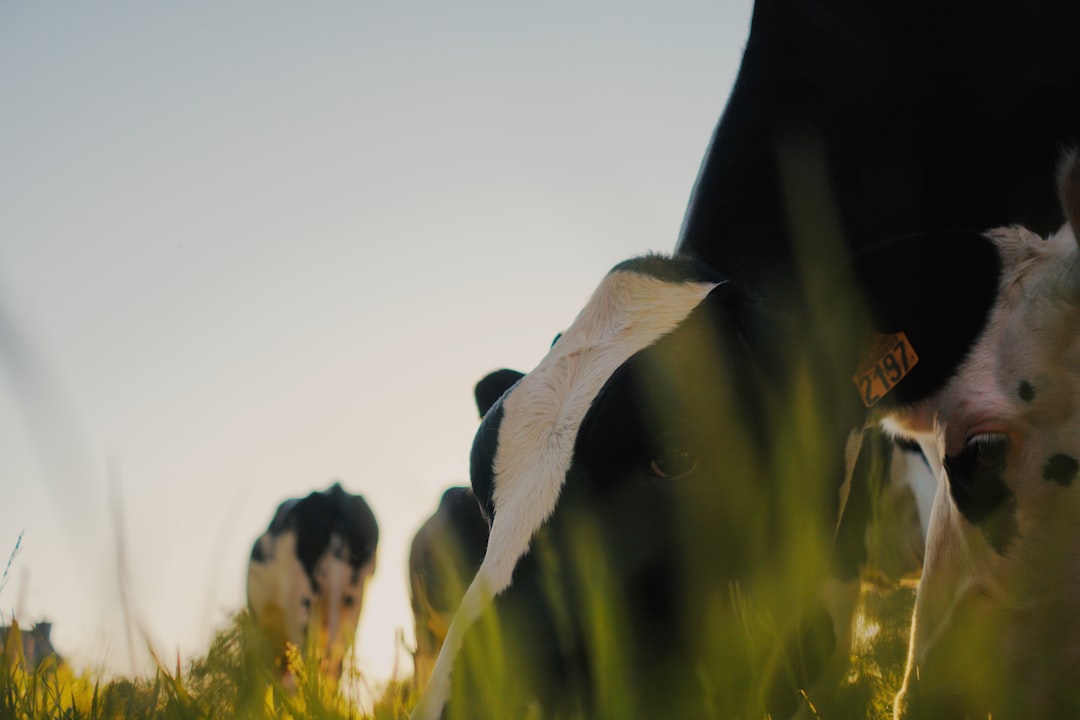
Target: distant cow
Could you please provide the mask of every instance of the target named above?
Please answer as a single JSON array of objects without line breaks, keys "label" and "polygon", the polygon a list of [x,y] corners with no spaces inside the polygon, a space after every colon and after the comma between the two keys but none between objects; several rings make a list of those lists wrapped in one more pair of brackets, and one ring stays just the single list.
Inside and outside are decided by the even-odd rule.
[{"label": "distant cow", "polygon": [[328,490],[280,503],[267,531],[257,539],[251,553],[247,583],[248,604],[255,619],[266,635],[274,652],[280,658],[287,642],[315,653],[321,662],[321,670],[332,678],[340,678],[344,656],[353,645],[363,602],[366,583],[375,571],[379,529],[374,515],[362,496],[348,493],[336,482]]},{"label": "distant cow", "polygon": [[[414,657],[414,684],[417,689],[422,688],[430,674],[454,613],[466,588],[480,566],[487,545],[488,527],[471,488],[453,487],[445,491],[435,513],[425,521],[414,537],[410,547],[409,564],[410,594],[415,626],[416,650]],[[520,372],[504,369],[490,372],[475,385],[474,394],[481,419],[498,399],[524,375]]]},{"label": "distant cow", "polygon": [[415,625],[416,649],[414,656],[414,682],[417,689],[421,689],[429,677],[436,658],[445,638],[451,620],[469,583],[482,562],[488,539],[488,527],[471,488],[453,487],[445,491],[435,513],[426,520],[413,538],[409,558],[410,594]]}]

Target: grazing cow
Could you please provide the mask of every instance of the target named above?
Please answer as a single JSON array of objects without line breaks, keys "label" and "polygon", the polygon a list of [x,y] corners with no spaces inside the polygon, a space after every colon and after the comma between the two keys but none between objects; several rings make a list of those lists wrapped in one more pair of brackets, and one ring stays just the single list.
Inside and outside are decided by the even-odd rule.
[{"label": "grazing cow", "polygon": [[[488,413],[474,442],[471,480],[492,527],[487,553],[451,627],[416,718],[481,716],[492,693],[551,715],[790,715],[802,690],[833,676],[848,633],[842,624],[845,596],[821,577],[850,581],[850,562],[833,567],[833,542],[855,533],[835,503],[845,441],[867,418],[847,383],[858,369],[859,391],[882,415],[948,398],[959,407],[971,384],[943,391],[984,348],[988,320],[1013,259],[982,231],[1020,221],[1041,233],[1061,223],[1050,180],[1060,147],[1080,129],[1080,65],[1071,58],[1080,7],[1047,0],[881,4],[844,0],[759,0],[738,79],[700,173],[674,257],[642,257],[616,266],[542,362]],[[864,367],[859,361],[867,325],[891,339]],[[479,661],[493,626],[510,648],[496,663]],[[776,651],[760,652],[759,636],[776,634]],[[927,555],[935,559],[936,547],[938,501]]]},{"label": "grazing cow", "polygon": [[280,660],[287,642],[318,655],[322,672],[335,679],[340,678],[344,657],[353,645],[363,602],[366,583],[375,571],[378,528],[375,516],[362,496],[349,494],[336,482],[327,490],[280,503],[266,532],[257,539],[251,552],[247,583],[248,604],[254,619],[265,633],[273,651]]},{"label": "grazing cow", "polygon": [[1080,498],[1076,481],[1080,470],[1080,259],[1076,236],[1080,225],[1080,163],[1075,156],[1062,166],[1060,192],[1069,223],[1047,240],[1017,226],[991,232],[1004,266],[997,300],[984,331],[965,362],[939,393],[891,418],[890,424],[903,434],[918,439],[938,463],[939,484],[933,512],[923,577],[918,591],[905,684],[896,702],[896,717],[978,717],[1011,718],[1080,716],[1080,606]]},{"label": "grazing cow", "polygon": [[[488,526],[471,488],[453,487],[445,491],[435,513],[424,522],[411,542],[409,561],[410,596],[414,618],[416,649],[414,656],[414,688],[419,691],[425,684],[444,640],[451,619],[458,606],[466,588],[480,566],[487,544]],[[498,399],[524,375],[506,368],[489,373],[475,385],[474,394],[479,414],[481,419]]]},{"label": "grazing cow", "polygon": [[410,594],[415,626],[416,648],[414,656],[414,688],[420,690],[425,685],[446,635],[451,620],[467,587],[483,560],[488,538],[488,526],[470,487],[451,487],[444,492],[436,512],[426,520],[414,536],[410,549],[409,562]]},{"label": "grazing cow", "polygon": [[[631,706],[684,715],[670,707],[671,696],[689,702],[700,690],[696,664],[714,660],[700,628],[712,621],[734,634],[738,627],[712,616],[711,604],[729,596],[732,581],[748,588],[766,587],[781,576],[791,578],[775,602],[783,637],[803,647],[793,678],[716,669],[720,684],[754,685],[754,698],[776,714],[793,712],[799,688],[814,684],[848,635],[827,612],[819,598],[833,533],[849,534],[834,505],[843,464],[818,448],[842,448],[850,428],[860,425],[855,392],[847,386],[852,403],[815,398],[796,420],[813,422],[809,429],[785,422],[785,397],[817,391],[791,380],[784,363],[797,321],[772,313],[741,288],[688,258],[648,257],[621,263],[605,278],[589,303],[543,361],[487,413],[472,450],[472,484],[491,523],[488,551],[454,621],[416,717],[437,717],[454,681],[457,698],[480,696],[478,669],[468,664],[450,673],[466,631],[495,596],[499,627],[522,658],[509,654],[507,675],[518,678],[525,704],[534,696],[551,715],[595,710],[594,686],[606,672],[589,611],[598,597],[618,600],[618,629],[633,635],[615,654],[636,696]],[[934,262],[930,268],[946,274],[974,261],[976,267],[996,257],[980,236],[958,235],[956,244],[969,246],[948,268]],[[927,373],[941,371],[941,358],[927,347],[911,377],[934,385]],[[933,335],[936,328],[908,325],[913,343]],[[783,549],[802,544],[807,554],[787,557]],[[813,342],[802,342],[800,352],[816,354]],[[843,581],[855,579],[845,556]],[[698,706],[685,709],[687,717],[706,710]],[[993,296],[974,294],[987,307]],[[470,706],[463,717],[484,713]]]}]

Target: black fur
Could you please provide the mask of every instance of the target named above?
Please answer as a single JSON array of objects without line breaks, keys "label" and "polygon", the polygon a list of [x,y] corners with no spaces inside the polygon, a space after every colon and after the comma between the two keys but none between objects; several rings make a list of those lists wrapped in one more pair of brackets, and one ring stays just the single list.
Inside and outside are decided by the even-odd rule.
[{"label": "black fur", "polygon": [[[379,530],[374,514],[362,496],[346,493],[339,483],[334,483],[327,491],[313,492],[303,499],[293,499],[280,504],[267,531],[274,536],[294,531],[297,536],[297,555],[314,589],[318,590],[314,574],[315,566],[328,549],[331,535],[337,534],[344,540],[342,559],[346,560],[355,574],[374,557],[378,541]],[[254,561],[256,553],[262,555],[257,543],[251,554]]]},{"label": "black fur", "polygon": [[[980,231],[1020,223],[1043,235],[1058,229],[1063,219],[1053,185],[1061,147],[1075,143],[1080,132],[1080,67],[1074,55],[1080,5],[1056,0],[955,0],[878,3],[850,0],[759,0],[755,5],[750,34],[736,83],[704,159],[686,214],[678,246],[751,288],[771,292],[799,286],[794,239],[813,218],[789,216],[790,198],[820,187],[831,196],[841,242],[851,255],[870,244],[905,235],[952,228]],[[805,162],[808,147],[819,149],[819,163]]]},{"label": "black fur", "polygon": [[1060,453],[1050,457],[1044,468],[1043,475],[1045,480],[1054,482],[1064,487],[1069,487],[1074,482],[1079,468],[1077,460],[1070,456]]},{"label": "black fur", "polygon": [[1019,386],[1018,391],[1018,395],[1020,399],[1027,403],[1033,402],[1036,396],[1035,390],[1032,384],[1027,381],[1022,381]]},{"label": "black fur", "polygon": [[945,458],[944,463],[948,478],[950,493],[959,511],[971,523],[980,528],[990,545],[1000,554],[1004,554],[1015,537],[1017,529],[1015,516],[1016,510],[1015,497],[1004,481],[1007,439],[991,439],[984,442],[977,441],[968,444],[958,456]]},{"label": "black fur", "polygon": [[501,396],[487,411],[474,439],[470,457],[470,475],[472,487],[485,518],[490,525],[495,515],[494,494],[495,490],[493,460],[498,445],[499,431],[503,417],[503,400]]}]

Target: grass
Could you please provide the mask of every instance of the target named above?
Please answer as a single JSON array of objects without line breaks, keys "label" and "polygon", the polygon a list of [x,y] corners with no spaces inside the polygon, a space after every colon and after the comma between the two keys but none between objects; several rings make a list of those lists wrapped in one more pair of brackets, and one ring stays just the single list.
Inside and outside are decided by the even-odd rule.
[{"label": "grass", "polygon": [[[832,400],[852,391],[848,386],[832,387],[811,379],[837,375],[817,368],[844,364],[844,342],[823,342],[792,361],[791,382],[774,387],[718,386],[711,346],[699,357],[654,369],[663,378],[698,377],[691,399],[716,396],[720,402],[694,404],[691,427],[709,429],[709,443],[701,443],[702,462],[717,470],[674,491],[662,516],[676,519],[663,535],[681,548],[674,558],[684,586],[673,616],[685,615],[657,677],[636,676],[630,667],[639,629],[628,617],[626,595],[613,588],[612,565],[626,545],[617,521],[600,527],[576,525],[582,518],[568,513],[535,544],[557,636],[564,632],[589,650],[581,668],[596,690],[588,720],[643,718],[760,718],[777,681],[799,678],[801,656],[787,645],[804,619],[800,615],[826,575],[832,528],[822,524],[829,515],[814,510],[836,501],[826,479],[838,477],[835,457],[822,449],[839,447],[835,437],[853,426]],[[287,660],[296,688],[284,688],[249,616],[242,612],[215,637],[206,653],[183,668],[160,662],[151,677],[111,679],[48,662],[30,669],[15,648],[0,655],[0,719],[131,720],[209,720],[219,718],[406,719],[414,701],[405,684],[391,683],[371,709],[363,707],[310,669],[318,666],[293,651]],[[850,668],[821,698],[804,689],[807,715],[825,720],[887,719],[902,676],[914,591],[909,583],[863,582]],[[469,699],[469,708],[450,706],[449,717],[476,720],[473,711],[502,720],[540,717],[519,688],[528,687],[529,661],[514,656],[513,627],[486,613],[463,649],[463,670],[455,673],[455,694]],[[751,451],[755,442],[738,411],[738,393],[756,391],[774,452],[760,457]],[[685,414],[664,397],[651,398],[654,421],[670,427]],[[769,480],[725,485],[712,482],[717,476]],[[580,705],[562,710],[560,718],[581,717]],[[364,680],[350,677],[344,687]],[[736,563],[729,571],[717,563]]]},{"label": "grass", "polygon": [[407,717],[411,704],[405,684],[391,683],[373,710],[365,713],[329,680],[307,669],[315,666],[292,651],[287,661],[296,689],[286,691],[265,652],[260,637],[247,613],[240,613],[216,636],[206,654],[190,663],[186,669],[165,667],[161,662],[151,677],[103,680],[92,672],[79,672],[50,658],[36,668],[28,668],[15,637],[0,657],[0,717],[30,720],[109,720],[125,718],[136,720],[210,720],[220,718],[344,720],[393,720]]},{"label": "grass", "polygon": [[[260,640],[246,613],[240,613],[216,636],[206,654],[184,668],[159,666],[151,677],[104,680],[92,672],[80,672],[49,660],[30,670],[12,647],[0,656],[0,719],[38,720],[213,720],[219,718],[343,720],[404,720],[413,704],[407,683],[395,682],[384,688],[373,708],[362,709],[339,693],[328,680],[306,670],[310,665],[293,653],[289,661],[296,683],[295,692],[289,692],[276,680],[271,664],[261,651]],[[876,720],[890,717],[892,697],[900,683],[914,592],[909,584],[864,583],[862,606],[857,624],[861,630],[853,651],[852,668],[830,713],[821,708],[821,717]],[[606,687],[615,698],[632,696],[626,687]]]},{"label": "grass", "polygon": [[[635,677],[626,664],[636,632],[607,576],[619,539],[595,533],[596,527],[568,525],[554,539],[557,548],[545,588],[551,607],[563,611],[555,632],[574,625],[590,651],[585,671],[596,687],[596,704],[587,711],[589,720],[641,718],[760,718],[776,679],[798,677],[798,668],[786,667],[793,656],[786,647],[800,618],[791,612],[823,578],[828,559],[820,539],[826,528],[813,526],[805,502],[776,503],[768,498],[819,497],[804,487],[808,479],[824,476],[820,418],[779,412],[774,427],[782,453],[764,459],[767,465],[736,468],[735,477],[780,477],[779,487],[741,486],[717,497],[715,484],[688,485],[673,514],[683,522],[675,532],[686,551],[685,566],[699,570],[686,573],[689,622],[659,677]],[[249,615],[240,612],[213,640],[205,655],[182,667],[160,661],[150,677],[110,679],[50,662],[29,669],[14,644],[0,656],[0,718],[86,720],[209,720],[218,718],[350,720],[399,720],[407,717],[414,701],[405,684],[395,683],[384,689],[374,707],[364,707],[311,669],[318,666],[294,651],[287,660],[296,688],[283,687]],[[851,720],[887,718],[902,675],[914,592],[910,584],[864,581],[850,671],[830,688],[829,697],[805,696],[810,718]],[[466,669],[455,693],[470,700],[469,709],[451,708],[449,717],[475,720],[474,710],[490,718],[539,717],[535,707],[521,700],[522,674],[529,672],[528,662],[514,657],[504,624],[487,616],[466,648]],[[733,527],[737,538],[750,538],[745,549],[752,571],[735,586],[709,579],[724,575],[713,571]],[[822,407],[813,383],[792,383],[796,409]],[[737,446],[744,442],[733,428],[720,435],[735,445],[715,448],[728,467],[735,457],[755,461]],[[579,705],[561,711],[563,719],[583,716]],[[753,508],[774,507],[774,515],[764,517]],[[354,686],[365,678],[351,677],[342,686]],[[543,541],[537,541],[537,555],[543,563]],[[800,486],[802,495],[782,491]]]}]

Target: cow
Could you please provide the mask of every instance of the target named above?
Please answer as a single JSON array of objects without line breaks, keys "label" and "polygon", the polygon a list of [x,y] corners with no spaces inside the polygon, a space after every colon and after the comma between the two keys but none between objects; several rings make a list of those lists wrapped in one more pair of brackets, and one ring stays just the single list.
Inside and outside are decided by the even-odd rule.
[{"label": "cow", "polygon": [[[577,320],[539,364],[489,411],[474,441],[473,485],[492,526],[488,552],[453,624],[430,685],[416,717],[436,717],[452,688],[467,698],[481,680],[467,663],[455,678],[452,650],[468,650],[463,633],[493,604],[502,630],[514,634],[513,646],[526,649],[524,693],[553,715],[596,711],[593,682],[601,683],[589,617],[559,617],[553,593],[569,608],[586,607],[602,576],[574,577],[580,534],[596,545],[634,637],[622,660],[639,694],[631,704],[657,713],[688,689],[674,668],[709,666],[694,641],[702,620],[712,619],[695,601],[733,578],[752,587],[762,557],[740,516],[758,517],[767,543],[793,519],[814,527],[819,510],[829,522],[777,541],[777,555],[766,558],[788,574],[807,558],[785,559],[783,548],[798,538],[828,548],[828,534],[843,535],[844,519],[826,511],[834,487],[781,483],[784,462],[767,416],[768,405],[794,388],[768,369],[793,337],[806,336],[806,324],[768,315],[739,287],[680,257],[649,257],[620,264],[606,277]],[[1077,476],[1080,344],[1080,254],[1071,228],[1044,241],[1026,229],[1014,227],[982,233],[959,231],[887,244],[859,259],[890,267],[902,256],[925,254],[916,278],[937,289],[959,270],[970,270],[964,314],[949,317],[901,306],[878,315],[874,325],[894,338],[903,327],[903,343],[889,340],[887,357],[898,358],[918,347],[923,352],[864,422],[882,423],[921,446],[942,477],[931,521],[926,572],[917,603],[908,681],[897,708],[913,705],[912,685],[931,690],[929,707],[937,709],[944,691],[949,701],[985,700],[995,718],[1033,707],[1059,714],[1076,710],[1067,677],[1079,670],[1069,612],[1076,511],[1065,493]],[[812,685],[846,641],[843,630],[815,598],[813,573],[806,587],[785,586],[803,667],[795,670],[795,683]],[[724,552],[710,556],[705,579],[672,561],[695,550],[679,546],[689,527],[693,541]],[[812,446],[841,439],[827,427],[828,415],[848,417],[845,400],[837,397],[825,413],[809,417],[826,427],[797,426]],[[960,358],[927,342],[950,328],[970,339]],[[973,672],[956,661],[973,622],[982,630]],[[761,688],[770,713],[792,712],[781,685]],[[1029,687],[1025,663],[1045,671],[1046,681]],[[715,407],[743,410],[736,423]],[[937,252],[946,243],[963,251],[953,256]],[[799,493],[777,504],[778,493]]]},{"label": "cow", "polygon": [[[1062,221],[1051,180],[1059,151],[1080,129],[1080,66],[1071,57],[1080,8],[1047,2],[862,3],[855,0],[759,0],[736,84],[709,147],[673,254],[632,259],[615,266],[540,364],[490,410],[477,433],[471,458],[473,487],[492,528],[487,553],[453,623],[414,718],[498,716],[483,703],[494,694],[512,714],[539,708],[543,715],[782,716],[808,711],[803,697],[842,674],[852,563],[838,541],[858,533],[847,511],[856,488],[842,451],[857,459],[868,415],[859,397],[880,416],[979,393],[970,384],[952,388],[971,358],[994,349],[984,341],[1013,260],[985,230],[1020,223],[1043,235]],[[938,552],[939,488],[927,551],[928,565]],[[501,637],[508,650],[485,663],[483,652]],[[933,455],[939,447],[920,437],[920,446]]]},{"label": "cow", "polygon": [[[679,716],[668,698],[692,699],[699,678],[692,668],[709,653],[700,628],[712,622],[735,634],[735,619],[713,617],[710,604],[728,595],[733,581],[745,588],[765,587],[782,575],[793,578],[774,601],[784,643],[807,634],[822,641],[796,641],[807,649],[794,678],[762,676],[754,694],[774,714],[794,712],[797,688],[813,684],[847,636],[819,600],[832,536],[841,530],[835,500],[843,468],[829,456],[814,459],[816,447],[842,447],[856,417],[839,402],[814,402],[830,412],[813,417],[814,429],[799,437],[801,462],[779,457],[779,436],[790,442],[796,430],[775,414],[788,394],[814,390],[795,386],[783,368],[787,318],[772,315],[743,290],[689,258],[647,257],[619,264],[604,280],[583,311],[536,368],[490,410],[478,431],[472,454],[472,485],[492,526],[486,557],[456,616],[416,717],[437,717],[450,691],[451,669],[468,630],[492,598],[497,598],[498,625],[512,648],[526,649],[518,667],[505,660],[508,676],[519,678],[525,706],[535,696],[551,716],[596,712],[593,684],[608,670],[598,667],[591,617],[573,610],[593,606],[593,595],[618,600],[619,630],[633,639],[616,654],[637,696],[631,705]],[[479,697],[477,670],[467,664],[453,674],[455,696]],[[716,670],[715,676],[735,687],[759,681],[750,674]],[[785,548],[801,543],[810,555],[784,556]],[[932,368],[938,358],[924,350],[923,361]],[[462,716],[484,716],[469,706]],[[790,474],[797,466],[804,488]],[[798,490],[786,503],[775,499]],[[686,716],[706,711],[693,706]]]},{"label": "cow", "polygon": [[1077,239],[1080,228],[1080,160],[1074,152],[1061,167],[1059,191],[1068,223],[1046,240],[1019,226],[990,232],[1003,264],[997,300],[984,330],[966,360],[939,393],[886,419],[892,429],[926,447],[940,480],[934,504],[923,577],[918,590],[904,684],[895,702],[895,717],[1075,717],[1080,715],[1080,697],[1075,681],[1080,675],[1080,499],[1076,494],[1080,452],[1080,256]]},{"label": "cow", "polygon": [[315,653],[321,673],[335,681],[341,678],[344,658],[353,646],[364,598],[365,587],[375,570],[379,528],[374,514],[362,496],[349,493],[336,481],[327,490],[284,501],[279,505],[267,530],[255,542],[251,552],[247,580],[247,599],[251,615],[263,633],[284,677],[289,678],[284,660],[286,645],[291,643],[304,652]]},{"label": "cow", "polygon": [[425,685],[446,635],[451,620],[469,583],[482,563],[488,540],[488,525],[481,512],[476,497],[469,487],[450,487],[443,493],[437,509],[419,528],[410,544],[409,565],[410,596],[414,620],[416,647],[414,655],[414,689],[418,691]]},{"label": "cow", "polygon": [[[451,487],[444,492],[437,509],[419,528],[410,544],[409,565],[410,597],[414,620],[416,647],[414,655],[414,690],[421,690],[430,674],[452,618],[468,585],[479,567],[487,546],[488,524],[470,487]],[[476,405],[481,419],[495,402],[524,375],[508,368],[487,373],[473,388]]]}]

